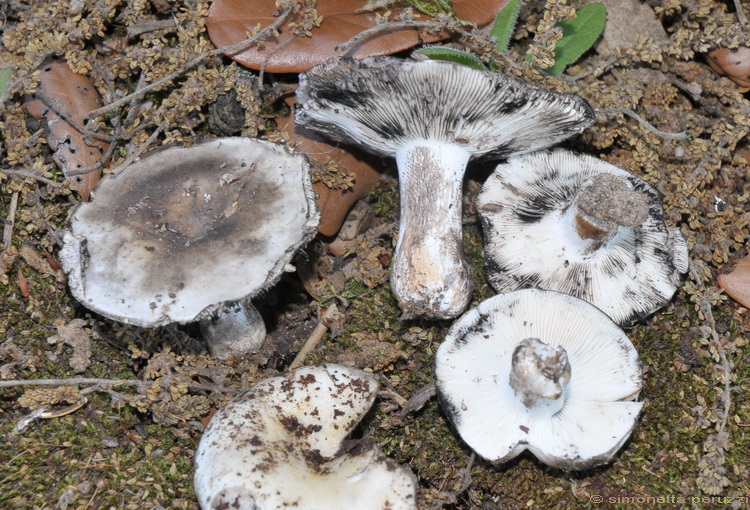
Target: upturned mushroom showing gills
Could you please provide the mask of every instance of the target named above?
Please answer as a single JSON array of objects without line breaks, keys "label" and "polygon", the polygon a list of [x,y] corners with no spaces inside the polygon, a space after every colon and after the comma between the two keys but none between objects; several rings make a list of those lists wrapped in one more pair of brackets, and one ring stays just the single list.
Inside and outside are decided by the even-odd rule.
[{"label": "upturned mushroom showing gills", "polygon": [[212,418],[198,446],[195,456],[195,491],[202,509],[235,508],[261,510],[296,508],[300,510],[411,510],[415,509],[416,479],[410,470],[385,457],[369,439],[346,440],[373,404],[380,387],[376,375],[339,365],[329,364],[324,366],[302,367],[285,376],[266,379],[233,399]]},{"label": "upturned mushroom showing gills", "polygon": [[588,301],[601,309],[620,325],[629,326],[665,305],[672,298],[688,265],[688,249],[680,230],[665,223],[659,193],[644,181],[621,169],[595,158],[559,149],[514,157],[500,165],[485,183],[477,198],[477,207],[484,233],[487,278],[498,293],[531,287],[564,292]]},{"label": "upturned mushroom showing gills", "polygon": [[260,319],[249,299],[275,283],[289,266],[295,251],[315,235],[318,218],[307,159],[273,143],[247,138],[219,138],[187,148],[170,147],[155,151],[118,173],[102,179],[94,191],[95,200],[77,207],[65,236],[60,258],[74,296],[85,306],[111,319],[144,327],[200,321],[211,351],[220,358],[258,349],[266,333],[247,329]]},{"label": "upturned mushroom showing gills", "polygon": [[600,310],[580,299],[561,293],[536,289],[527,289],[498,295],[481,303],[454,323],[436,354],[436,382],[438,399],[448,419],[465,442],[482,457],[498,463],[505,462],[528,450],[545,464],[565,470],[587,469],[609,462],[631,434],[642,406],[636,399],[642,385],[641,367],[636,350],[622,330]]},{"label": "upturned mushroom showing gills", "polygon": [[318,66],[300,76],[296,121],[305,127],[322,132],[339,141],[353,141],[376,153],[395,157],[399,172],[400,222],[391,275],[391,286],[405,317],[450,318],[458,316],[468,305],[473,286],[469,268],[463,254],[461,214],[462,183],[466,166],[471,158],[481,156],[503,158],[544,148],[580,132],[593,122],[594,112],[585,100],[575,95],[552,93],[499,73],[479,70],[445,61],[418,61],[384,57],[372,57],[359,62],[348,59],[338,59]]}]

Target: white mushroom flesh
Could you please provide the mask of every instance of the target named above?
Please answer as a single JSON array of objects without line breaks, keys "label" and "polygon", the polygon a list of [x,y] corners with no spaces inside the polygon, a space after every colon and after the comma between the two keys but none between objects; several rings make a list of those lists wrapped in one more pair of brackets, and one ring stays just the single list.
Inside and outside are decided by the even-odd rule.
[{"label": "white mushroom flesh", "polygon": [[342,141],[354,141],[375,152],[396,157],[399,169],[401,200],[400,236],[394,259],[391,282],[405,317],[452,318],[461,313],[470,301],[473,284],[463,253],[461,214],[462,180],[469,158],[480,156],[506,157],[547,147],[583,130],[593,121],[594,115],[590,106],[578,96],[552,93],[496,72],[482,71],[444,61],[416,61],[385,57],[372,57],[359,62],[348,59],[336,59],[302,74],[297,94],[301,106],[295,117],[299,124]]},{"label": "white mushroom flesh", "polygon": [[[508,461],[527,449],[543,462],[564,469],[587,469],[610,461],[629,436],[635,425],[642,403],[634,401],[642,386],[641,369],[636,350],[622,330],[597,308],[579,299],[560,293],[535,289],[528,289],[495,296],[469,311],[454,324],[436,355],[436,383],[439,400],[449,420],[466,443],[482,457],[498,462]],[[527,400],[513,386],[513,354],[527,339],[539,339],[540,344],[532,349],[538,359],[560,359],[556,363],[563,383],[567,379],[565,366],[559,351],[564,350],[570,369],[568,383],[559,385],[563,393],[558,398]]]},{"label": "white mushroom flesh", "polygon": [[239,395],[213,417],[200,441],[195,458],[195,489],[201,508],[252,508],[257,510],[293,508],[315,510],[326,509],[415,510],[416,480],[410,471],[383,456],[370,440],[345,441],[370,408],[380,388],[376,375],[338,365],[330,365],[300,368],[286,376],[268,379]]},{"label": "white mushroom flesh", "polygon": [[[485,237],[485,255],[488,280],[496,291],[502,293],[524,288],[534,287],[567,293],[585,300],[600,308],[619,324],[629,326],[665,305],[673,296],[680,282],[681,275],[687,271],[688,249],[681,232],[665,223],[658,194],[651,186],[626,171],[592,157],[577,155],[569,151],[558,150],[551,152],[539,152],[509,159],[508,163],[499,165],[486,182],[477,199],[477,207]],[[589,203],[582,208],[577,197],[582,189]],[[581,236],[583,219],[589,218],[587,234]],[[594,201],[604,202],[598,208],[591,205]],[[642,208],[647,208],[648,215],[642,215]]]}]

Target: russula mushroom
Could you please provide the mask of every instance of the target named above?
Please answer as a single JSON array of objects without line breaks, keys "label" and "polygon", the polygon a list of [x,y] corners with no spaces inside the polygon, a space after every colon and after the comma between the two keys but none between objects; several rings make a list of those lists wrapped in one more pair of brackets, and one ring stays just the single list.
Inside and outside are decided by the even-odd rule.
[{"label": "russula mushroom", "polygon": [[250,138],[219,138],[186,148],[170,147],[155,151],[120,172],[102,179],[94,192],[95,200],[77,207],[65,236],[60,258],[73,295],[86,307],[111,319],[144,327],[200,321],[212,353],[219,357],[256,351],[266,334],[253,329],[259,318],[249,299],[275,283],[284,271],[293,270],[289,264],[296,250],[315,235],[318,218],[307,160],[278,145]]},{"label": "russula mushroom", "polygon": [[436,382],[438,399],[448,419],[465,442],[482,457],[494,462],[506,462],[528,449],[541,461],[553,467],[568,470],[588,469],[609,462],[631,434],[642,406],[634,401],[642,386],[641,368],[637,352],[623,331],[600,310],[580,299],[561,293],[536,289],[525,289],[495,296],[481,303],[454,323],[436,354]]},{"label": "russula mushroom", "polygon": [[622,326],[628,326],[659,309],[671,299],[688,267],[688,250],[680,229],[666,226],[658,192],[642,180],[623,170],[595,158],[559,149],[510,158],[507,163],[501,164],[487,180],[477,198],[477,208],[484,232],[487,277],[494,289],[501,293],[528,287],[535,287],[567,293],[594,304]]},{"label": "russula mushroom", "polygon": [[288,508],[317,510],[353,508],[365,510],[415,510],[416,479],[410,470],[385,457],[369,439],[346,440],[373,404],[379,390],[379,383],[375,375],[340,365],[329,365],[299,368],[286,376],[266,379],[236,397],[212,418],[196,450],[194,485],[201,508],[250,508],[258,510]]},{"label": "russula mushroom", "polygon": [[304,127],[323,132],[335,139],[355,141],[373,152],[395,157],[398,166],[401,208],[399,231],[391,275],[391,287],[406,317],[451,318],[460,314],[468,304],[473,286],[469,267],[463,255],[461,212],[462,181],[467,163],[473,157],[484,156],[501,158],[544,148],[580,132],[593,122],[594,112],[588,103],[577,95],[552,93],[499,73],[475,69],[449,62],[433,60],[418,61],[384,57],[371,57],[359,62],[348,59],[335,59],[301,75],[297,93],[300,106],[295,119]]}]

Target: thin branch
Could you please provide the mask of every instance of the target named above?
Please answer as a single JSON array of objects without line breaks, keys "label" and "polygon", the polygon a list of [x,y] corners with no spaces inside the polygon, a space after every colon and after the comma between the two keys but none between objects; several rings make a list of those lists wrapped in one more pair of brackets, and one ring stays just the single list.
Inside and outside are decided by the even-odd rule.
[{"label": "thin branch", "polygon": [[736,13],[739,23],[744,27],[748,25],[747,19],[744,13],[742,2],[741,0],[734,0],[735,10],[736,8]]},{"label": "thin branch", "polygon": [[294,4],[289,4],[284,9],[276,21],[259,32],[248,38],[238,43],[231,45],[218,48],[198,56],[193,59],[189,62],[181,69],[157,81],[96,110],[89,113],[88,118],[94,118],[110,112],[131,101],[135,98],[143,95],[171,81],[210,58],[222,54],[232,54],[244,49],[251,44],[260,40],[273,31],[285,21],[288,16],[295,8]]},{"label": "thin branch", "polygon": [[12,234],[14,226],[19,192],[15,190],[11,197],[11,202],[5,222],[3,232],[3,237],[4,249],[8,250],[12,243]]},{"label": "thin branch", "polygon": [[607,108],[605,109],[597,109],[596,113],[605,115],[618,114],[623,114],[632,118],[641,124],[645,128],[660,137],[675,140],[683,140],[689,138],[690,134],[686,131],[676,133],[663,131],[658,129],[642,117],[630,109],[624,108]]},{"label": "thin branch", "polygon": [[4,169],[0,169],[0,173],[25,178],[30,178],[35,179],[46,184],[56,187],[62,186],[62,184],[30,172],[18,170]]},{"label": "thin branch", "polygon": [[18,380],[0,380],[0,388],[4,388],[24,386],[59,386],[72,385],[87,384],[115,386],[123,385],[130,386],[144,386],[150,383],[146,381],[136,380],[102,379],[98,378],[92,378],[77,377],[65,379],[40,379]]},{"label": "thin branch", "polygon": [[434,21],[421,21],[405,20],[407,21],[390,22],[382,23],[361,32],[349,40],[335,47],[335,51],[343,52],[347,51],[364,39],[380,32],[409,28],[442,31],[447,30],[449,23]]}]

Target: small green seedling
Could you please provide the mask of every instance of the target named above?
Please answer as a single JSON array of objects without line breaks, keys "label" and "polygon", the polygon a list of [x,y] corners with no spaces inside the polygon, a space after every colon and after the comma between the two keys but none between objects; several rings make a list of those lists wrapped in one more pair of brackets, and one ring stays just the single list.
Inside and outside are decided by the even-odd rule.
[{"label": "small green seedling", "polygon": [[[593,3],[578,9],[575,18],[561,22],[557,26],[563,29],[563,36],[557,43],[555,49],[555,64],[549,68],[541,70],[547,74],[554,76],[561,74],[566,67],[576,61],[587,51],[591,48],[604,30],[606,19],[606,9],[603,4]],[[521,0],[510,0],[498,13],[489,34],[496,40],[496,47],[499,53],[507,55],[511,38],[517,22],[521,4]],[[472,53],[451,48],[432,46],[417,50],[413,53],[424,55],[431,59],[455,62],[477,69],[486,69],[485,64],[479,57]],[[501,67],[490,61],[490,69],[500,71]]]}]

